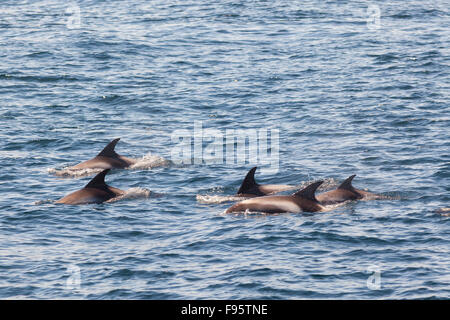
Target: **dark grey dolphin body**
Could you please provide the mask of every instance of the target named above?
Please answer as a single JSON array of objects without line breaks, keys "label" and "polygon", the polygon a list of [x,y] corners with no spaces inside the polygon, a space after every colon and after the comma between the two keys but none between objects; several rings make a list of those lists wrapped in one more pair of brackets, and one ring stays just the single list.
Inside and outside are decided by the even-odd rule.
[{"label": "dark grey dolphin body", "polygon": [[66,196],[62,198],[55,202],[56,203],[77,205],[77,204],[100,203],[111,199],[121,195],[125,194],[125,192],[119,189],[106,185],[104,180],[105,176],[111,169],[106,169],[101,172],[94,177],[85,187]]},{"label": "dark grey dolphin body", "polygon": [[114,149],[116,145],[120,138],[117,138],[110,142],[97,156],[92,159],[85,161],[74,166],[68,169],[74,170],[87,169],[103,169],[122,168],[126,168],[136,163],[138,160],[128,158],[120,155],[116,153]]},{"label": "dark grey dolphin body", "polygon": [[328,205],[335,204],[343,202],[350,200],[369,199],[382,199],[386,197],[368,192],[363,190],[357,189],[352,186],[352,180],[357,175],[352,175],[343,182],[336,190],[332,190],[318,195],[316,197],[319,202],[323,205]]},{"label": "dark grey dolphin body", "polygon": [[252,167],[254,168],[250,169],[243,181],[236,195],[242,197],[256,197],[268,195],[279,192],[289,190],[294,188],[293,186],[285,185],[279,185],[271,184],[261,185],[256,182],[254,177],[257,167]]},{"label": "dark grey dolphin body", "polygon": [[316,212],[321,211],[325,208],[319,203],[315,197],[315,191],[324,181],[318,181],[291,195],[283,196],[262,196],[244,200],[235,204],[226,210],[225,213],[242,212],[248,212],[279,213],[290,212],[294,213],[305,212]]}]

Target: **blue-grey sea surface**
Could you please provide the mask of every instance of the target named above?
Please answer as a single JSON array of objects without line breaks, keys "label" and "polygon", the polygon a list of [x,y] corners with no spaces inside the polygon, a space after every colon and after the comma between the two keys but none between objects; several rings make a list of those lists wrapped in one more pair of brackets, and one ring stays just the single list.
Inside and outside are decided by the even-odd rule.
[{"label": "blue-grey sea surface", "polygon": [[[450,146],[449,67],[450,1],[401,1],[197,0],[109,1],[2,0],[0,6],[0,299],[450,299],[450,218],[436,209],[450,207]],[[322,213],[223,215],[248,170],[257,164],[256,181],[299,186],[324,178],[325,183],[319,192],[336,187],[347,177],[355,173],[354,186],[387,196],[384,200],[349,202]],[[134,169],[114,170],[105,178],[110,185],[128,191],[126,198],[109,203],[75,206],[54,204],[55,200],[86,185],[94,173],[72,174],[66,168],[96,155],[110,140],[120,137],[116,152],[140,161]],[[270,162],[256,161],[210,161],[208,150],[233,149],[235,143],[207,141],[209,131],[225,137],[227,132],[267,132]],[[206,131],[200,150],[178,162],[182,141],[193,144],[199,127]]]}]

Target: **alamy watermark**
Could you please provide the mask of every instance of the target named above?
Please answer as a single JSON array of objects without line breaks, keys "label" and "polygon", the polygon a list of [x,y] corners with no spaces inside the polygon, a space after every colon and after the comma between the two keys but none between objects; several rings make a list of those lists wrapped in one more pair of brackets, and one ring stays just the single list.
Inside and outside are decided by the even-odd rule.
[{"label": "alamy watermark", "polygon": [[375,265],[371,265],[367,267],[367,272],[371,274],[370,275],[367,280],[366,283],[368,289],[373,290],[377,290],[381,289],[381,268]]},{"label": "alamy watermark", "polygon": [[381,10],[379,6],[375,4],[370,4],[367,9],[367,18],[366,20],[368,29],[371,30],[376,30],[380,29],[381,25],[380,21],[381,15]]},{"label": "alamy watermark", "polygon": [[177,164],[201,164],[256,165],[260,166],[262,173],[277,173],[279,168],[279,130],[274,128],[228,129],[222,130],[211,128],[203,128],[203,121],[194,121],[193,130],[181,129],[175,130],[171,136],[171,140],[174,145],[171,151],[171,161]]},{"label": "alamy watermark", "polygon": [[79,29],[81,26],[81,11],[80,7],[76,4],[72,4],[67,8],[65,12],[68,16],[66,24],[67,28],[72,29]]},{"label": "alamy watermark", "polygon": [[81,288],[81,272],[79,267],[75,265],[69,265],[67,268],[67,272],[69,276],[66,281],[66,289],[69,290],[80,290]]}]

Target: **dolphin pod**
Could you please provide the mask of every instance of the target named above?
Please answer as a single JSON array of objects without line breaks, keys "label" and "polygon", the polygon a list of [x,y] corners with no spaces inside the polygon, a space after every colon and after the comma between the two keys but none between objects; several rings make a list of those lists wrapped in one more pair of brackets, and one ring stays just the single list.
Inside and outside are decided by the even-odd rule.
[{"label": "dolphin pod", "polygon": [[322,193],[316,196],[315,191],[324,181],[319,181],[311,184],[305,188],[289,196],[267,196],[268,193],[278,193],[281,189],[291,186],[279,185],[269,185],[274,188],[261,189],[265,186],[258,185],[254,180],[254,173],[257,167],[253,167],[249,172],[245,178],[237,194],[249,197],[257,197],[250,199],[241,201],[228,208],[224,213],[245,212],[257,211],[266,213],[299,212],[316,212],[324,210],[324,206],[336,204],[351,200],[370,199],[382,199],[386,197],[352,187],[352,180],[357,175],[353,175],[346,179],[337,189]]},{"label": "dolphin pod", "polygon": [[138,160],[128,158],[120,155],[116,153],[114,149],[120,138],[118,138],[113,140],[95,157],[89,160],[80,163],[75,166],[68,168],[72,170],[87,169],[103,169],[122,168],[126,168],[136,163]]},{"label": "dolphin pod", "polygon": [[263,196],[244,200],[235,204],[226,210],[225,213],[242,212],[249,212],[279,213],[290,212],[296,213],[305,212],[314,212],[323,211],[324,207],[318,202],[314,194],[316,190],[324,181],[319,181],[311,184],[305,188],[291,195],[285,196]]},{"label": "dolphin pod", "polygon": [[[293,188],[295,186],[279,184],[258,184],[255,180],[255,173],[258,167],[253,167],[248,171],[237,192],[236,197],[250,198],[236,203],[227,209],[224,213],[245,212],[279,213],[288,212],[317,212],[324,211],[325,206],[341,203],[347,201],[365,199],[382,199],[386,197],[352,187],[352,181],[356,175],[352,175],[339,185],[337,189],[315,195],[316,190],[324,181],[317,181],[290,195],[273,195]],[[96,157],[69,168],[74,170],[81,169],[104,169],[98,174],[83,188],[67,195],[54,202],[62,204],[78,204],[101,203],[125,194],[125,191],[109,186],[105,182],[105,176],[111,169],[126,168],[136,163],[137,160],[125,157],[116,153],[114,149],[120,138],[111,141]]]},{"label": "dolphin pod", "polygon": [[106,175],[111,169],[105,169],[94,177],[85,187],[66,196],[62,198],[54,203],[78,205],[78,204],[101,203],[119,196],[125,194],[124,191],[107,185],[104,180]]}]

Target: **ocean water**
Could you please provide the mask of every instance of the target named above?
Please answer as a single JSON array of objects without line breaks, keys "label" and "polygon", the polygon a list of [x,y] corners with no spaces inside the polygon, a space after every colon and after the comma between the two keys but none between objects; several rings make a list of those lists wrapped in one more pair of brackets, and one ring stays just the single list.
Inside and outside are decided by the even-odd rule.
[{"label": "ocean water", "polygon": [[[450,207],[449,1],[298,1],[276,0],[174,1],[107,1],[5,0],[0,3],[0,243],[0,299],[450,299],[450,217],[435,210]],[[224,215],[247,170],[258,164],[257,182],[301,186],[322,178],[327,182],[320,191],[332,188],[348,176],[355,174],[354,186],[387,196],[385,200],[349,202],[325,212],[275,215],[251,214]],[[120,137],[116,152],[140,160],[135,168],[113,171],[105,178],[110,185],[128,191],[124,199],[108,203],[76,206],[57,205],[52,202],[86,185],[94,172],[70,173],[66,168],[96,155],[110,140]],[[238,161],[242,148],[207,136],[195,146],[200,127],[222,138],[229,132],[267,135],[269,154],[254,159],[250,154],[258,148],[248,138],[248,160]],[[236,152],[227,161],[209,150],[224,150],[228,146]],[[177,151],[198,148],[177,158]],[[181,149],[181,140],[190,148]]]}]

